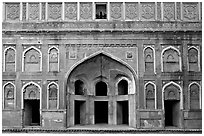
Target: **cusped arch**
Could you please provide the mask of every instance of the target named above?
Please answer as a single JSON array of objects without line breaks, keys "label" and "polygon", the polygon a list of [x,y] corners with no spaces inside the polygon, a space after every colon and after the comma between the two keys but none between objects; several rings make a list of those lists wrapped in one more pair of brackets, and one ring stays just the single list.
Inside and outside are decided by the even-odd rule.
[{"label": "cusped arch", "polygon": [[198,94],[199,92],[199,106],[200,110],[202,107],[201,94],[201,85],[197,82],[193,81],[195,82],[191,82],[188,87],[189,92],[188,95],[189,100],[188,98],[189,102],[188,100],[189,106],[188,104],[189,107],[188,108],[190,109],[190,98],[191,100],[190,94],[190,90],[192,85],[197,85],[199,89],[198,92],[199,90]]},{"label": "cusped arch", "polygon": [[4,95],[5,91],[5,87],[10,84],[14,87],[14,93],[13,91],[14,95],[14,107],[16,107],[16,101],[15,103],[16,99],[16,88],[15,84],[9,81],[10,82],[5,83],[3,86],[3,92],[2,90],[3,98],[3,110],[5,108],[4,105],[5,105],[4,100],[5,102],[5,93]]},{"label": "cusped arch", "polygon": [[39,55],[40,59],[40,71],[42,71],[42,52],[37,48],[33,46],[32,46],[28,48],[23,51],[22,58],[22,72],[26,71],[25,70],[25,55],[28,51],[33,49],[37,51],[38,53],[39,51],[40,57]]},{"label": "cusped arch", "polygon": [[55,82],[54,81],[50,82],[47,86],[47,109],[49,109],[49,89],[51,85],[55,85],[57,89],[57,109],[59,109],[59,85]]},{"label": "cusped arch", "polygon": [[[145,82],[144,89],[144,96],[146,101],[146,97],[147,93],[146,95],[146,89],[148,85],[153,85],[154,87],[154,93],[155,105],[155,109],[157,109],[157,94],[156,96],[157,93],[156,88],[156,84],[154,82],[150,81],[149,80],[146,84]],[[145,103],[145,105],[146,105],[146,104]]]},{"label": "cusped arch", "polygon": [[38,87],[40,95],[40,109],[42,109],[42,93],[40,85],[39,85],[36,83],[32,81],[30,82],[29,82],[24,85],[23,86],[21,92],[21,100],[22,106],[21,104],[21,109],[24,109],[24,96],[25,88],[30,85],[34,85]]},{"label": "cusped arch", "polygon": [[50,52],[52,49],[56,49],[57,51],[57,60],[58,62],[57,67],[57,71],[59,71],[59,49],[55,46],[51,46],[48,50],[48,71],[50,71],[50,64],[49,66],[50,60]]},{"label": "cusped arch", "polygon": [[[199,47],[191,46],[188,48],[188,54],[189,56],[189,52],[191,49],[195,49],[197,52],[197,61],[198,71],[200,71],[200,58],[199,60],[200,56],[200,51]],[[188,61],[188,72],[190,70],[189,57],[188,55],[187,59],[188,59],[187,63]]]},{"label": "cusped arch", "polygon": [[[68,71],[65,76],[65,79],[68,79],[69,77],[69,76],[74,69],[78,66],[84,62],[93,58],[96,57],[96,56],[102,54],[100,55],[104,55],[114,60],[127,67],[133,75],[133,82],[132,80],[133,84],[133,90],[137,89],[136,88],[135,85],[136,78],[137,80],[137,75],[135,71],[129,64],[118,58],[106,52],[102,51],[97,51],[99,52],[94,53],[89,56],[82,59],[75,63]],[[67,81],[65,81],[66,87],[67,89]]]},{"label": "cusped arch", "polygon": [[[154,71],[153,69],[154,73],[156,73],[155,69],[156,71],[155,61],[156,63],[155,58],[155,49],[151,46],[149,45],[147,46],[143,49],[143,55],[145,60],[145,53],[145,52],[148,48],[152,50],[153,54],[153,61]],[[144,66],[145,68],[145,64],[144,62]],[[147,61],[145,61],[145,62],[146,62]],[[144,70],[145,72],[145,69]]]},{"label": "cusped arch", "polygon": [[173,50],[177,52],[178,53],[179,61],[179,71],[182,71],[181,62],[181,55],[180,51],[176,48],[172,46],[167,46],[169,47],[164,48],[161,53],[161,71],[164,72],[164,68],[163,64],[164,66],[163,61],[163,56],[165,52],[169,50]]},{"label": "cusped arch", "polygon": [[165,84],[162,88],[162,101],[163,99],[162,103],[162,107],[164,110],[164,102],[165,100],[164,99],[165,89],[170,86],[173,85],[179,88],[179,92],[177,93],[179,93],[180,105],[180,109],[183,109],[183,93],[182,89],[180,85],[172,81],[170,82]]},{"label": "cusped arch", "polygon": [[119,95],[118,88],[119,83],[124,80],[125,81],[126,81],[128,85],[128,89],[127,94],[133,94],[134,92],[132,90],[133,86],[133,82],[129,79],[126,77],[120,77],[117,81],[115,85],[116,91],[116,95]]},{"label": "cusped arch", "polygon": [[4,73],[6,70],[6,54],[9,49],[10,49],[14,50],[15,54],[14,57],[15,55],[15,64],[14,62],[15,68],[14,69],[16,72],[16,49],[14,47],[11,46],[7,47],[4,51],[4,55],[3,68]]}]

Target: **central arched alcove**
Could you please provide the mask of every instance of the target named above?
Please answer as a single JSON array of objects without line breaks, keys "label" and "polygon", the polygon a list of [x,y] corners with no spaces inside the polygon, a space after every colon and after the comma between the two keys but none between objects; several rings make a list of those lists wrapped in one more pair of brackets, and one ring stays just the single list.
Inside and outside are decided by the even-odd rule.
[{"label": "central arched alcove", "polygon": [[[136,122],[136,114],[129,114],[136,109],[128,107],[131,105],[136,108],[136,100],[133,100],[133,97],[121,96],[117,95],[127,95],[131,94],[135,95],[135,83],[136,75],[134,70],[125,62],[111,55],[104,53],[98,53],[91,55],[85,59],[78,62],[71,68],[67,75],[67,80],[66,84],[67,90],[67,120],[68,126],[72,126],[78,124],[83,125],[103,123],[108,124],[113,124],[117,125],[124,124],[132,126],[135,126]],[[117,101],[117,96],[121,100]],[[83,92],[86,92],[84,96]]]},{"label": "central arched alcove", "polygon": [[95,95],[98,96],[107,96],[107,86],[105,82],[101,81],[100,81],[96,83],[95,90]]}]

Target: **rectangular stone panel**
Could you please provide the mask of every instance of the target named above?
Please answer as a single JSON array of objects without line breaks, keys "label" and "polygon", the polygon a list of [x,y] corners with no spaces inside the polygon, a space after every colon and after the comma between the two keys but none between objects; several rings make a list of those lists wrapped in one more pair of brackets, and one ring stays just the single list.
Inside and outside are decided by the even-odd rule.
[{"label": "rectangular stone panel", "polygon": [[139,8],[138,3],[128,2],[126,3],[125,4],[125,19],[128,20],[138,20],[139,18]]},{"label": "rectangular stone panel", "polygon": [[163,5],[163,20],[166,21],[170,21],[175,20],[175,3],[173,2],[164,2]]},{"label": "rectangular stone panel", "polygon": [[12,21],[16,21],[20,20],[20,3],[6,3],[6,20]]},{"label": "rectangular stone panel", "polygon": [[140,127],[143,128],[161,128],[162,126],[162,120],[158,120],[151,119],[147,120],[140,120]]},{"label": "rectangular stone panel", "polygon": [[155,15],[156,17],[155,12],[155,3],[153,2],[143,2],[141,3],[140,4],[140,20],[145,21],[145,20],[150,21],[151,21],[155,20]]},{"label": "rectangular stone panel", "polygon": [[39,20],[40,12],[40,8],[39,3],[29,3],[28,6],[29,4],[28,8],[29,6],[28,10],[29,14],[28,12],[28,19],[31,20]]},{"label": "rectangular stone panel", "polygon": [[62,3],[48,3],[48,19],[51,20],[60,20],[62,17]]},{"label": "rectangular stone panel", "polygon": [[199,20],[199,12],[198,3],[196,2],[183,2],[182,5],[183,20],[186,21],[195,21]]},{"label": "rectangular stone panel", "polygon": [[64,16],[65,20],[77,20],[77,9],[78,11],[77,7],[77,3],[75,2],[71,2],[69,3],[65,3],[64,12]]},{"label": "rectangular stone panel", "polygon": [[111,2],[110,5],[110,19],[113,20],[122,20],[123,18],[123,13],[122,15],[123,11],[122,2]]},{"label": "rectangular stone panel", "polygon": [[90,2],[84,2],[80,3],[80,20],[92,20],[93,8],[92,10],[93,6],[92,8],[92,3]]},{"label": "rectangular stone panel", "polygon": [[12,110],[4,111],[6,110],[2,111],[2,126],[7,127],[21,127],[21,123],[22,115],[20,109],[19,111],[15,110],[17,111],[10,111]]}]

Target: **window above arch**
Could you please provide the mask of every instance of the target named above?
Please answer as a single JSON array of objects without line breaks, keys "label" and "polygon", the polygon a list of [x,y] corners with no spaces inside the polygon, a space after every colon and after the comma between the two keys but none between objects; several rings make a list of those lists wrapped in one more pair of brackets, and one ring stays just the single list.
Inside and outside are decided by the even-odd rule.
[{"label": "window above arch", "polygon": [[128,82],[126,80],[122,79],[118,84],[118,95],[127,95],[128,93]]},{"label": "window above arch", "polygon": [[85,85],[83,81],[79,80],[75,81],[75,85],[74,83],[75,87],[75,95],[85,95],[86,93]]},{"label": "window above arch", "polygon": [[98,96],[107,96],[107,84],[105,82],[101,81],[100,81],[96,83],[95,88],[95,95]]},{"label": "window above arch", "polygon": [[154,49],[153,51],[152,47],[146,47],[144,50],[144,58],[145,68],[145,72],[152,73],[150,72],[154,72]]}]

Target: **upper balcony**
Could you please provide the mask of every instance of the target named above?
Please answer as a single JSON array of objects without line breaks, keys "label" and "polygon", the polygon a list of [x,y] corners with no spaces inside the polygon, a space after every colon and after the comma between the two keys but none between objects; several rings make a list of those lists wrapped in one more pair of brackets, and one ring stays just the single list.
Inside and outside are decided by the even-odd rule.
[{"label": "upper balcony", "polygon": [[54,2],[56,3],[50,2],[8,2],[3,4],[3,26],[2,24],[3,31],[52,31],[79,31],[83,30],[88,31],[96,30],[103,31],[112,31],[116,30],[129,31],[178,31],[187,30],[194,31],[202,31],[202,16],[201,18],[202,9],[201,2]]}]

